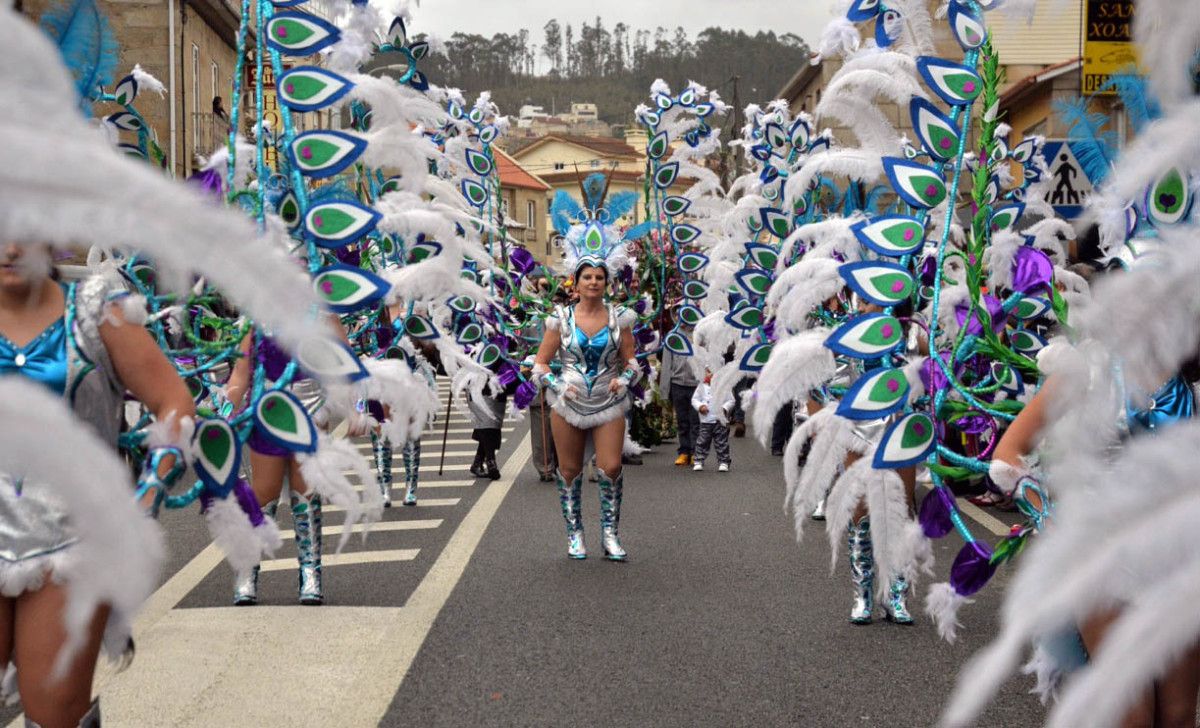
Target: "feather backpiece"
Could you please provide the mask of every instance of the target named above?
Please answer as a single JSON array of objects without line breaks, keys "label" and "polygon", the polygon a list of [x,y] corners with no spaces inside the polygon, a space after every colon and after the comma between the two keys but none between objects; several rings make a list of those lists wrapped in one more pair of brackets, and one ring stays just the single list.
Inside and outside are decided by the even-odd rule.
[{"label": "feather backpiece", "polygon": [[101,13],[94,0],[72,0],[72,2],[57,5],[47,10],[40,19],[40,26],[58,47],[66,64],[75,80],[81,110],[89,115],[92,102],[101,87],[111,84],[118,60],[118,43],[107,18]]}]

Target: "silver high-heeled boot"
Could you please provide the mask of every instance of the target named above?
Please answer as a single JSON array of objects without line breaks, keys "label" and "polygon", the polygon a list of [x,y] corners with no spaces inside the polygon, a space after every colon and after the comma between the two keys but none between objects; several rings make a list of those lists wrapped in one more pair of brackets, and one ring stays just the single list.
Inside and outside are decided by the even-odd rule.
[{"label": "silver high-heeled boot", "polygon": [[870,529],[869,517],[865,517],[856,523],[852,523],[848,529],[848,550],[855,597],[849,621],[854,624],[870,624],[872,620],[874,577],[874,563]]},{"label": "silver high-heeled boot", "polygon": [[408,506],[414,506],[418,503],[416,494],[418,486],[421,448],[419,438],[407,442],[403,451],[404,458],[406,487],[403,505]]},{"label": "silver high-heeled boot", "polygon": [[[87,712],[82,716],[77,724],[77,728],[100,728],[101,724],[99,698],[95,698],[92,702]],[[42,728],[41,724],[34,722],[25,716],[24,721],[25,728]]]},{"label": "silver high-heeled boot", "polygon": [[619,523],[623,493],[623,470],[614,479],[597,467],[596,472],[599,476],[599,484],[601,519],[602,543],[606,559],[613,561],[627,561],[627,555],[618,538]]},{"label": "silver high-heeled boot", "polygon": [[392,487],[392,446],[388,439],[378,434],[372,433],[371,438],[374,458],[376,469],[377,481],[383,496],[383,505],[386,509],[392,505],[391,493]]},{"label": "silver high-heeled boot", "polygon": [[885,617],[889,620],[901,625],[914,625],[914,620],[907,606],[907,599],[910,587],[905,577],[901,576],[893,580],[890,585],[889,596],[885,608]]},{"label": "silver high-heeled boot", "polygon": [[825,521],[826,515],[826,507],[827,497],[822,497],[818,502],[811,515],[811,519],[815,521]]},{"label": "silver high-heeled boot", "polygon": [[[249,573],[235,583],[235,591],[233,603],[236,606],[248,606],[258,604],[258,583],[260,567],[256,565]],[[262,510],[265,517],[275,521],[279,499],[276,499],[263,506]]]},{"label": "silver high-heeled boot", "polygon": [[322,519],[320,498],[314,494],[300,495],[293,492],[291,496],[291,505],[299,567],[299,603],[306,605],[320,605],[323,601],[321,554]]},{"label": "silver high-heeled boot", "polygon": [[557,486],[568,539],[568,557],[572,559],[585,559],[587,555],[584,539],[581,503],[583,473],[578,474],[572,482],[568,484],[561,472],[556,470]]}]

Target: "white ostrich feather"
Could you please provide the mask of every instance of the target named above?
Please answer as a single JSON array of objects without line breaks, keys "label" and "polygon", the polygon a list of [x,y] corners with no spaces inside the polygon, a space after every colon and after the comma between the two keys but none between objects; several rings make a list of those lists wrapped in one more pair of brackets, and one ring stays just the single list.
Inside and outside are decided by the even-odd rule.
[{"label": "white ostrich feather", "polygon": [[[253,568],[259,565],[263,556],[273,554],[275,549],[267,549],[268,544],[256,532],[261,528],[255,528],[237,502],[236,497],[231,496],[226,498],[218,498],[209,503],[204,513],[207,526],[214,542],[225,556],[226,560],[240,578],[250,573]],[[264,521],[263,528],[269,527],[273,528],[278,541],[278,527],[269,518]]]},{"label": "white ostrich feather", "polygon": [[766,365],[760,372],[755,388],[754,408],[751,414],[753,431],[764,446],[771,430],[771,424],[780,408],[795,400],[807,401],[810,391],[822,385],[834,376],[836,367],[832,352],[823,345],[830,332],[827,328],[815,328],[776,344]]},{"label": "white ostrich feather", "polygon": [[102,604],[111,604],[110,634],[127,635],[133,617],[156,587],[164,555],[163,537],[157,523],[140,511],[132,496],[129,471],[110,444],[101,442],[88,426],[75,418],[60,398],[22,377],[0,378],[0,471],[47,488],[61,504],[78,542],[55,565],[55,579],[68,585],[64,619],[67,637],[55,663],[56,674],[61,675],[82,645],[96,608]]},{"label": "white ostrich feather", "polygon": [[840,264],[835,260],[828,258],[805,258],[780,274],[769,291],[766,302],[768,309],[774,312],[778,322],[791,331],[799,331],[811,327],[809,315],[826,301],[837,295],[845,285],[838,271]]},{"label": "white ostrich feather", "polygon": [[[325,501],[343,509],[345,513],[344,528],[336,550],[339,554],[348,541],[354,524],[361,522],[367,525],[379,520],[382,515],[382,496],[374,474],[366,465],[366,461],[348,440],[335,440],[320,432],[318,436],[319,443],[317,453],[310,455],[297,455],[304,481],[310,488]],[[346,472],[353,472],[363,486],[360,496],[346,476]]]},{"label": "white ostrich feather", "polygon": [[950,644],[956,643],[958,629],[961,625],[957,615],[962,607],[972,603],[974,601],[960,595],[947,581],[931,585],[926,595],[925,606],[925,612],[934,622],[940,637]]},{"label": "white ostrich feather", "polygon": [[1200,49],[1200,19],[1194,11],[1194,6],[1186,0],[1146,0],[1138,3],[1133,23],[1133,34],[1139,53],[1148,72],[1151,90],[1166,110],[1173,116],[1181,107],[1194,103],[1191,61]]},{"label": "white ostrich feather", "polygon": [[0,10],[0,41],[7,50],[8,65],[0,77],[0,94],[22,101],[0,107],[0,133],[7,142],[0,146],[0,239],[29,244],[48,243],[59,246],[96,245],[106,248],[133,248],[153,259],[163,272],[199,271],[243,311],[271,330],[282,346],[293,352],[305,341],[330,336],[323,323],[308,314],[320,306],[307,278],[280,252],[258,238],[252,223],[237,212],[212,206],[186,186],[167,180],[147,165],[123,157],[98,140],[78,114],[74,88],[56,49],[42,32],[6,7]]}]

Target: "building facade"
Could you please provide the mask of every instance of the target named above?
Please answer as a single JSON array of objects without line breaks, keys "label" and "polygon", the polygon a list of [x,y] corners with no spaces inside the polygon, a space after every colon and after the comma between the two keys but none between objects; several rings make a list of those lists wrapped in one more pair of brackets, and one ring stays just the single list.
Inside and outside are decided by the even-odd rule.
[{"label": "building facade", "polygon": [[493,147],[497,169],[500,177],[501,193],[509,237],[527,249],[539,263],[552,264],[558,260],[557,250],[548,231],[549,208],[553,187],[525,169],[515,160],[503,151]]}]

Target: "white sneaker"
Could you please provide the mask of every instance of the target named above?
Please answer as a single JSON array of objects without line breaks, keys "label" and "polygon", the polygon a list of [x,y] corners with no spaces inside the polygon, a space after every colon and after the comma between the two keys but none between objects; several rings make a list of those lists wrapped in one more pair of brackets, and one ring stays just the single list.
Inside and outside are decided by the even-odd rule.
[{"label": "white sneaker", "polygon": [[730,468],[729,463],[720,463],[718,467],[718,472],[729,472]]},{"label": "white sneaker", "polygon": [[703,471],[703,462],[699,461],[695,461],[693,465],[693,471]]}]

